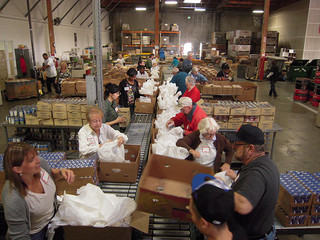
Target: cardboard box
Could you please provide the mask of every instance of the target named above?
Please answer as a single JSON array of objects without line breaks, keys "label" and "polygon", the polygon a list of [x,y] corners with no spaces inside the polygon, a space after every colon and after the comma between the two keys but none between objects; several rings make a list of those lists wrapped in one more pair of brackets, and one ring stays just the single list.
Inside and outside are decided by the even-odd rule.
[{"label": "cardboard box", "polygon": [[90,108],[94,106],[92,105],[82,105],[84,104],[80,105],[80,108],[82,113],[86,113],[89,108],[90,110]]},{"label": "cardboard box", "polygon": [[221,95],[223,93],[223,89],[222,85],[218,85],[214,84],[213,86],[212,84],[212,95]]},{"label": "cardboard box", "polygon": [[53,112],[53,118],[56,119],[67,119],[68,118],[67,113],[68,112]]},{"label": "cardboard box", "polygon": [[226,122],[216,121],[220,127],[220,129],[228,129],[228,122]]},{"label": "cardboard box", "polygon": [[240,126],[244,123],[240,122],[235,122],[237,123],[232,122],[228,122],[227,130],[228,129],[235,129],[236,130],[240,128]]},{"label": "cardboard box", "polygon": [[155,100],[153,97],[151,100],[151,103],[140,102],[140,99],[136,99],[135,104],[135,113],[141,113],[152,114],[154,113],[155,105]]},{"label": "cardboard box", "polygon": [[76,86],[75,84],[76,92],[78,94],[86,95],[86,81],[84,80],[80,81],[76,81]]},{"label": "cardboard box", "polygon": [[82,117],[81,112],[67,112],[68,119],[82,119]]},{"label": "cardboard box", "polygon": [[222,94],[228,95],[232,95],[233,93],[233,88],[229,85],[222,85]]},{"label": "cardboard box", "polygon": [[212,93],[212,84],[207,84],[203,86],[202,89],[202,94],[206,94],[211,95]]},{"label": "cardboard box", "polygon": [[64,193],[65,192],[68,194],[76,194],[78,188],[84,186],[88,183],[95,184],[93,185],[97,185],[99,184],[99,180],[97,172],[97,168],[96,163],[95,165],[91,167],[77,168],[71,168],[75,175],[75,179],[73,183],[69,184],[64,180],[66,179],[61,179],[55,182],[57,190],[57,194],[60,195]]},{"label": "cardboard box", "polygon": [[269,106],[271,107],[261,107],[260,110],[260,114],[263,115],[275,115],[275,107],[273,106]]},{"label": "cardboard box", "polygon": [[61,85],[61,94],[64,95],[74,95],[76,93],[76,89],[75,88],[76,82],[74,81],[63,81]]},{"label": "cardboard box", "polygon": [[243,93],[243,88],[239,85],[232,85],[233,89],[233,95],[242,95]]},{"label": "cardboard box", "polygon": [[278,203],[282,209],[285,213],[287,215],[291,217],[292,216],[309,215],[310,213],[311,205],[307,206],[290,206],[289,204],[283,203],[284,202],[278,200]]},{"label": "cardboard box", "polygon": [[81,119],[86,120],[86,113],[81,112]]},{"label": "cardboard box", "polygon": [[99,162],[99,177],[100,181],[117,182],[132,182],[132,183],[137,181],[138,172],[140,163],[140,146],[136,145],[125,145],[125,158],[126,160],[130,160],[130,163],[103,162]]},{"label": "cardboard box", "polygon": [[118,112],[118,116],[124,116],[125,118],[125,122],[119,124],[120,127],[123,128],[128,126],[131,120],[130,108],[119,108]]},{"label": "cardboard box", "polygon": [[68,119],[68,126],[83,126],[83,123],[81,118],[77,119]]},{"label": "cardboard box", "polygon": [[244,116],[229,116],[229,121],[227,122],[232,123],[243,123],[244,121]]},{"label": "cardboard box", "polygon": [[50,111],[37,111],[37,117],[40,119],[48,119],[52,118],[52,112]]},{"label": "cardboard box", "polygon": [[268,115],[270,116],[266,115],[268,116],[264,115],[261,115],[260,118],[260,122],[274,122],[275,116],[273,115]]},{"label": "cardboard box", "polygon": [[39,121],[39,124],[42,125],[46,125],[53,126],[54,124],[52,117],[51,119],[43,119]]},{"label": "cardboard box", "polygon": [[273,122],[259,122],[258,126],[260,129],[264,129],[264,130],[268,129],[272,129],[273,127]]},{"label": "cardboard box", "polygon": [[241,107],[233,108],[231,106],[230,111],[230,115],[241,116],[241,115],[245,115],[246,109],[245,107]]},{"label": "cardboard box", "polygon": [[246,108],[245,115],[248,116],[259,116],[261,112],[260,109],[260,107],[255,107],[251,108]]},{"label": "cardboard box", "polygon": [[132,39],[132,45],[140,45],[141,41],[140,40]]},{"label": "cardboard box", "polygon": [[39,125],[39,119],[35,116],[27,114],[26,116],[25,114],[25,123],[28,125]]},{"label": "cardboard box", "polygon": [[209,116],[212,116],[213,114],[213,105],[210,103],[204,103],[198,106],[203,109],[205,113]]},{"label": "cardboard box", "polygon": [[230,111],[230,108],[229,107],[221,106],[215,106],[213,107],[214,111],[214,115],[229,115]]},{"label": "cardboard box", "polygon": [[65,239],[72,240],[86,240],[90,239],[99,240],[112,239],[127,240],[131,240],[132,234],[132,227],[147,234],[149,230],[149,214],[144,213],[136,210],[132,214],[131,222],[129,227],[107,227],[101,228],[89,226],[63,226],[64,231],[64,235]]},{"label": "cardboard box", "polygon": [[279,192],[278,201],[285,203],[290,206],[292,207],[299,206],[307,206],[311,205],[311,204],[313,200],[313,196],[311,192],[310,191],[310,196],[309,200],[302,203],[296,203],[294,199],[294,196],[290,195],[290,193],[281,185],[280,184]]},{"label": "cardboard box", "polygon": [[52,111],[52,104],[50,103],[45,102],[41,101],[38,101],[37,104],[37,111]]},{"label": "cardboard box", "polygon": [[166,217],[174,218],[183,221],[191,221],[191,217],[187,207],[189,205],[189,201],[191,197],[191,185],[192,179],[195,174],[202,173],[213,174],[213,169],[194,162],[180,160],[164,156],[153,154],[151,154],[140,180],[137,196],[137,208],[138,210]]},{"label": "cardboard box", "polygon": [[307,224],[309,226],[320,226],[320,216],[318,215],[312,215],[310,216],[309,216]]},{"label": "cardboard box", "polygon": [[[32,97],[37,97],[36,82],[34,79],[23,79],[7,80],[7,73],[2,71],[0,72],[2,72],[1,77],[1,78],[5,78],[6,77],[5,83],[6,95],[9,99],[20,99]],[[2,68],[4,67],[3,65]]]},{"label": "cardboard box", "polygon": [[81,106],[83,105],[77,104],[67,104],[67,111],[70,112],[81,112]]},{"label": "cardboard box", "polygon": [[54,119],[54,125],[57,126],[68,126],[68,120],[66,119]]},{"label": "cardboard box", "polygon": [[86,119],[85,119],[82,120],[82,124],[83,126],[89,123],[88,122]]},{"label": "cardboard box", "polygon": [[[308,216],[304,215],[300,216],[293,216],[291,217],[286,214],[282,208],[278,205],[277,204],[275,214],[277,218],[282,225],[286,227],[293,227],[298,226],[296,227],[302,226],[306,226],[308,220]],[[301,224],[292,224],[292,222],[295,222],[294,218],[295,219],[300,219]]]},{"label": "cardboard box", "polygon": [[67,110],[67,104],[65,103],[53,103],[52,106],[53,112],[66,112]]}]

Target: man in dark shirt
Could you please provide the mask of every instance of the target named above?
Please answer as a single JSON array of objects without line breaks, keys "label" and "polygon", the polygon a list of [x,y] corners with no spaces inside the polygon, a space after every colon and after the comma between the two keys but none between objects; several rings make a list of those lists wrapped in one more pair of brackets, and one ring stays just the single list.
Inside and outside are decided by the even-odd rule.
[{"label": "man in dark shirt", "polygon": [[189,73],[192,69],[193,65],[192,61],[193,57],[193,54],[190,52],[189,51],[188,56],[187,58],[183,60],[183,72]]},{"label": "man in dark shirt", "polygon": [[273,98],[276,98],[278,96],[275,87],[275,85],[278,80],[280,75],[279,71],[279,67],[277,66],[275,61],[272,61],[272,65],[270,71],[270,72],[267,77],[270,81],[270,87],[269,96],[272,96],[273,93]]},{"label": "man in dark shirt", "polygon": [[246,231],[249,239],[274,239],[275,233],[274,222],[275,208],[278,197],[279,187],[279,173],[275,165],[268,155],[265,154],[264,145],[264,134],[259,128],[251,125],[242,125],[236,134],[227,136],[230,140],[234,141],[235,157],[244,164],[237,175],[231,170],[227,170],[227,175],[234,179],[234,183],[232,184],[232,188],[234,191],[235,213],[235,217],[244,228]]}]

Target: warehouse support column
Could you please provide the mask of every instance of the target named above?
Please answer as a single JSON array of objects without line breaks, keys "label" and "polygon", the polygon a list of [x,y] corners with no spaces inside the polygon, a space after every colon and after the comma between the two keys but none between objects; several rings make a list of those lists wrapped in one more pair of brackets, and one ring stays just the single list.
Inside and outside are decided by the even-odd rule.
[{"label": "warehouse support column", "polygon": [[96,91],[97,101],[98,105],[101,110],[105,111],[104,105],[103,90],[103,84],[102,63],[102,54],[101,33],[101,5],[100,0],[93,0],[93,15],[94,21],[93,19],[94,29],[94,52],[96,68],[95,74],[96,72]]},{"label": "warehouse support column", "polygon": [[259,67],[259,74],[258,79],[263,80],[264,72],[264,64],[266,53],[266,43],[267,37],[268,25],[270,6],[270,0],[265,0],[264,9],[263,27],[262,31],[261,46],[260,62]]},{"label": "warehouse support column", "polygon": [[159,0],[155,0],[155,56],[158,57],[159,57],[159,51],[160,47],[159,34],[160,36],[159,31]]},{"label": "warehouse support column", "polygon": [[51,56],[55,56],[55,46],[54,33],[53,22],[52,13],[51,0],[47,0],[46,3],[47,3],[47,7],[48,25],[49,34],[50,48],[50,54]]}]

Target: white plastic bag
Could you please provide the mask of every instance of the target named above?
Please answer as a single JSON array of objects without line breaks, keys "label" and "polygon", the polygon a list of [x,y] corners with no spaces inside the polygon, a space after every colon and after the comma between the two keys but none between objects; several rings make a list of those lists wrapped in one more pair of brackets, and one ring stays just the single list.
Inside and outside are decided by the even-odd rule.
[{"label": "white plastic bag", "polygon": [[223,172],[220,172],[214,175],[216,177],[220,179],[227,185],[228,185],[230,188],[233,182],[232,179],[228,176],[226,175],[226,171],[221,171]]},{"label": "white plastic bag", "polygon": [[117,162],[128,163],[131,161],[125,160],[125,156],[124,145],[118,146],[118,140],[114,140],[116,141],[106,142],[97,150],[100,162]]},{"label": "white plastic bag", "polygon": [[52,232],[56,227],[68,225],[78,226],[80,225],[85,226],[104,227],[108,226],[123,227],[128,227],[131,220],[131,214],[136,208],[136,204],[134,200],[127,197],[117,197],[113,194],[106,194],[97,186],[90,184],[85,185],[77,190],[78,196],[74,195],[65,194],[57,213],[56,214],[49,225],[49,231]]}]

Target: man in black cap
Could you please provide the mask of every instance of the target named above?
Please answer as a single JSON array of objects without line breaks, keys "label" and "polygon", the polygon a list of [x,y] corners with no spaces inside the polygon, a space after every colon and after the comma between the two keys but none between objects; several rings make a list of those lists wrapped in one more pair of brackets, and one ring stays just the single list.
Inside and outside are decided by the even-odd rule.
[{"label": "man in black cap", "polygon": [[249,239],[274,239],[275,237],[274,219],[276,202],[277,202],[279,189],[279,173],[276,166],[265,152],[264,145],[264,134],[259,128],[251,125],[242,125],[239,129],[236,134],[227,136],[232,141],[234,141],[235,157],[244,164],[237,175],[230,169],[226,174],[235,180],[231,187],[234,191],[235,212],[235,217],[239,223],[243,226],[247,233]]},{"label": "man in black cap", "polygon": [[233,216],[234,210],[234,202],[233,191],[222,181],[210,175],[201,173],[194,176],[192,183],[192,197],[190,201],[189,208],[192,220],[200,231],[206,236],[208,240],[220,240],[218,239],[229,240],[236,239],[243,240],[247,239],[244,229],[235,221]]}]

